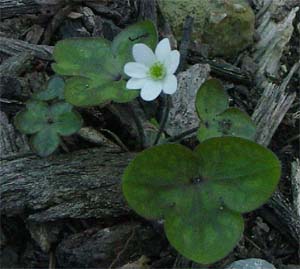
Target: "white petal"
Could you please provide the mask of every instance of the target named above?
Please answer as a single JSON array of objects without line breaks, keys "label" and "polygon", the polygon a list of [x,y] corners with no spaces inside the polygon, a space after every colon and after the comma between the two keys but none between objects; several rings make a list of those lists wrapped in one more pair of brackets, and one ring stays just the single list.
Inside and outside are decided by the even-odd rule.
[{"label": "white petal", "polygon": [[162,90],[162,83],[163,82],[159,81],[148,80],[143,87],[141,91],[141,98],[146,101],[151,101],[158,97]]},{"label": "white petal", "polygon": [[135,90],[137,89],[141,89],[147,81],[147,79],[143,78],[132,78],[128,80],[126,86],[127,89],[131,89]]},{"label": "white petal", "polygon": [[177,79],[175,75],[169,75],[164,79],[163,84],[163,92],[166,94],[171,94],[175,93],[175,92],[177,89]]},{"label": "white petal", "polygon": [[155,54],[157,58],[158,61],[163,62],[164,62],[165,58],[168,56],[171,51],[170,43],[168,38],[163,38],[158,44],[155,50]]},{"label": "white petal", "polygon": [[144,44],[135,44],[132,51],[134,60],[139,63],[141,63],[147,66],[151,66],[156,60],[156,58],[153,52],[149,47]]},{"label": "white petal", "polygon": [[165,61],[165,65],[168,74],[173,74],[177,70],[179,63],[180,59],[180,55],[179,51],[175,50],[172,50],[166,59]]},{"label": "white petal", "polygon": [[147,76],[148,68],[144,64],[133,62],[128,62],[124,67],[124,72],[129,76],[136,78],[145,78]]}]

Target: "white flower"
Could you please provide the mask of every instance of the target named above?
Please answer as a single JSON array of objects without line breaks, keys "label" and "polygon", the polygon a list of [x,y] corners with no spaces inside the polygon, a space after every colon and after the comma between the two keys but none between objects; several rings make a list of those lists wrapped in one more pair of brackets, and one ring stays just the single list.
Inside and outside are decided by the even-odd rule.
[{"label": "white flower", "polygon": [[151,101],[158,97],[162,91],[166,94],[173,94],[177,89],[177,79],[174,74],[179,65],[180,55],[177,50],[171,50],[170,44],[167,37],[159,42],[155,50],[155,55],[149,47],[144,44],[135,44],[132,49],[133,57],[136,62],[129,62],[124,67],[124,72],[131,77],[126,84],[127,89],[133,89],[131,90],[141,89],[141,98],[147,101]]}]

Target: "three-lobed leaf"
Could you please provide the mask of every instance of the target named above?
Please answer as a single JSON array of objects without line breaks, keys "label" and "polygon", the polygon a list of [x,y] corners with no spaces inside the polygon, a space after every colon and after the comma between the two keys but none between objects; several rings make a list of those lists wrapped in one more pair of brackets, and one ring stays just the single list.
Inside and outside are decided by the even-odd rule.
[{"label": "three-lobed leaf", "polygon": [[171,244],[182,254],[188,258],[200,263],[207,264],[217,261],[227,255],[233,248],[239,240],[243,231],[243,222],[241,214],[254,209],[266,202],[276,188],[280,175],[280,164],[276,156],[269,150],[249,140],[236,137],[221,137],[206,140],[196,148],[194,152],[180,145],[170,144],[157,146],[146,150],[137,156],[130,164],[124,173],[122,186],[125,197],[131,207],[139,214],[146,218],[153,219],[165,218],[164,226],[167,237]]},{"label": "three-lobed leaf", "polygon": [[30,140],[33,150],[37,152],[41,156],[49,156],[57,148],[60,142],[60,135],[66,136],[77,132],[81,127],[83,122],[79,113],[73,110],[72,105],[64,102],[56,102],[50,106],[45,102],[36,100],[34,101],[29,101],[26,106],[25,110],[18,113],[15,118],[14,121],[16,128],[21,132],[25,134],[31,134],[33,135]]},{"label": "three-lobed leaf", "polygon": [[249,116],[244,112],[236,108],[229,108],[229,104],[228,97],[223,88],[222,84],[217,79],[209,79],[200,88],[197,94],[196,101],[196,107],[200,120],[200,127],[197,135],[199,140],[202,141],[213,137],[228,136],[237,136],[253,140],[255,135],[256,129],[254,124]]},{"label": "three-lobed leaf", "polygon": [[117,35],[112,43],[104,38],[76,38],[59,41],[56,45],[54,51],[54,58],[56,62],[52,66],[53,70],[58,74],[70,77],[66,80],[65,93],[65,97],[68,102],[77,106],[89,106],[98,105],[110,101],[121,102],[128,102],[138,96],[138,91],[126,89],[125,76],[123,70],[124,64],[132,59],[132,46],[137,43],[143,43],[153,48],[157,42],[157,33],[155,27],[151,21],[144,21],[130,26]]}]

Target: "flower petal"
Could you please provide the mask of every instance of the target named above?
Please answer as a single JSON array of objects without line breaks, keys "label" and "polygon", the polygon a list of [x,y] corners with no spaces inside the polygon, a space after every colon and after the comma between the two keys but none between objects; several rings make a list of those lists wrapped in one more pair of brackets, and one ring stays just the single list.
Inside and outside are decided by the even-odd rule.
[{"label": "flower petal", "polygon": [[128,62],[130,63],[125,64],[124,69],[125,74],[127,74],[129,76],[136,78],[145,78],[147,76],[148,68],[144,64],[133,62]]},{"label": "flower petal", "polygon": [[164,62],[165,58],[170,54],[171,50],[170,43],[168,38],[163,38],[158,44],[155,50],[155,54],[158,61],[163,62]]},{"label": "flower petal", "polygon": [[160,81],[148,80],[143,87],[141,91],[141,98],[146,101],[151,101],[158,97],[162,90],[162,82]]},{"label": "flower petal", "polygon": [[177,89],[177,79],[175,75],[169,75],[164,79],[163,84],[163,92],[166,94],[171,94],[175,93],[175,92]]},{"label": "flower petal", "polygon": [[143,78],[132,78],[128,80],[126,86],[127,89],[131,89],[135,90],[137,89],[141,89],[147,81],[147,79]]},{"label": "flower petal", "polygon": [[133,47],[132,51],[134,60],[139,63],[141,63],[147,66],[151,66],[156,60],[156,58],[153,52],[147,45],[143,44],[135,44]]},{"label": "flower petal", "polygon": [[172,50],[166,59],[165,61],[165,65],[168,74],[173,74],[177,70],[179,63],[180,59],[180,55],[179,51],[175,50]]}]

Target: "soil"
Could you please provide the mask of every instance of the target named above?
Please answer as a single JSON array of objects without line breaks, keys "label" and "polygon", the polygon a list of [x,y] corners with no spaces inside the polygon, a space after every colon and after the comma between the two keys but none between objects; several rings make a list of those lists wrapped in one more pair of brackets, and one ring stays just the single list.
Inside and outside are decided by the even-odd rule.
[{"label": "soil", "polygon": [[[95,24],[91,26],[80,16],[76,19],[76,15],[80,15],[85,4],[80,1],[70,7],[71,13],[52,16],[58,13],[61,8],[44,10],[35,14],[24,14],[7,18],[1,20],[0,31],[0,37],[19,39],[33,43],[53,46],[58,40],[70,37],[81,37],[102,36],[111,40],[122,28],[135,22],[139,13],[137,1],[119,1],[102,0],[98,6],[89,5],[94,14]],[[286,265],[300,265],[299,244],[289,234],[280,229],[279,221],[275,218],[273,222],[264,218],[267,211],[273,217],[271,210],[263,207],[244,216],[245,222],[245,231],[243,237],[233,252],[224,259],[216,264],[205,268],[223,268],[229,263],[239,259],[260,258],[267,260],[278,268],[287,269]],[[1,252],[0,256],[2,268],[48,268],[51,257],[58,243],[53,244],[51,248],[51,254],[45,253],[31,236],[26,228],[27,224],[22,215],[13,217],[1,215]],[[295,159],[300,158],[299,138],[300,118],[300,72],[296,72],[288,86],[288,91],[297,92],[296,100],[278,128],[271,142],[270,147],[282,161],[282,177],[279,189],[288,200],[292,202],[291,181],[291,164]],[[0,104],[2,110],[8,117],[10,121],[24,106],[24,102],[29,99],[32,93],[39,90],[53,73],[50,62],[34,58],[18,76],[9,73],[1,74]],[[67,219],[63,221],[63,228],[60,232],[61,238],[67,238],[72,235],[93,229],[98,230],[127,222],[136,221],[153,230],[160,239],[160,252],[148,258],[146,264],[137,263],[140,268],[167,268],[182,267],[204,268],[198,265],[187,261],[179,255],[167,242],[160,224],[143,220],[134,214],[129,217],[123,217],[117,218],[109,223],[101,223],[96,219]],[[138,138],[126,124],[110,109],[106,107],[94,107],[79,110],[85,121],[85,125],[93,127],[97,130],[105,129],[111,132],[103,132],[107,139],[116,144],[118,137],[130,151],[139,151]],[[276,79],[278,85],[299,58],[300,30],[298,24],[300,20],[300,12],[298,12],[294,25],[295,29],[291,39],[285,49],[281,62],[282,67],[279,75]],[[78,134],[64,139],[64,147],[60,147],[54,155],[65,154],[79,150],[97,147],[94,143],[84,140]],[[242,94],[231,94],[233,103],[239,104],[239,100],[243,100],[249,113],[253,112],[254,105],[258,100],[249,100]],[[157,100],[154,105],[147,107],[151,115],[155,115],[159,123],[161,119],[161,112],[163,108],[163,100]],[[239,85],[234,81],[213,75],[226,83],[244,87],[250,93],[251,86]],[[56,268],[67,268],[60,253],[56,258]],[[182,143],[193,148],[197,143],[196,139],[190,138],[182,140]],[[11,57],[4,53],[0,53],[1,63]],[[141,257],[130,253],[130,261],[135,262]],[[116,262],[113,267],[125,266]],[[73,268],[81,267],[74,263]],[[51,23],[56,27],[48,28]]]}]

